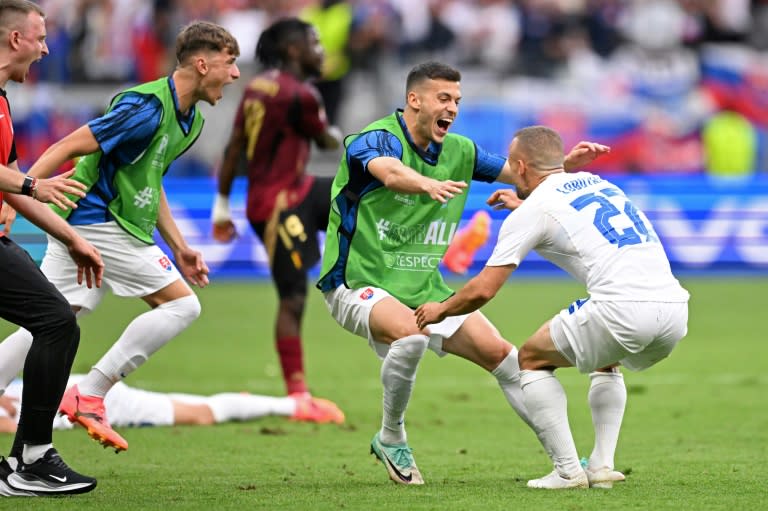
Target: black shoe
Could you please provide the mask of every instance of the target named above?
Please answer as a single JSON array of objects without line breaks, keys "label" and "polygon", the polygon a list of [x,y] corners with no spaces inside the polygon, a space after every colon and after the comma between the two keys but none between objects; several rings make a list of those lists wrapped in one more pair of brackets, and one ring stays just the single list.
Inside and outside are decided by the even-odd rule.
[{"label": "black shoe", "polygon": [[9,460],[4,457],[0,456],[0,496],[8,497],[21,496],[37,496],[34,492],[25,491],[14,488],[9,484],[7,479],[9,475],[13,473],[14,469],[9,462]]},{"label": "black shoe", "polygon": [[70,468],[61,458],[55,448],[50,448],[43,457],[30,464],[23,463],[21,459],[16,471],[8,475],[8,484],[17,490],[32,491],[39,495],[74,494],[85,493],[94,489],[97,483],[96,479],[79,474]]}]

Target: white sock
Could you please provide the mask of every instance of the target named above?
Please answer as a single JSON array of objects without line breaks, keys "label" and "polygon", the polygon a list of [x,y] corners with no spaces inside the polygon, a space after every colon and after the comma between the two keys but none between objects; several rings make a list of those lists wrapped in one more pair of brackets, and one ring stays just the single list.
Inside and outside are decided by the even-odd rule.
[{"label": "white sock", "polygon": [[514,346],[506,358],[490,373],[495,376],[500,387],[506,399],[516,413],[533,429],[535,429],[528,415],[527,409],[525,405],[520,384],[520,372],[518,360],[518,351]]},{"label": "white sock", "polygon": [[25,464],[29,464],[33,463],[39,459],[43,457],[48,450],[53,447],[53,443],[43,444],[36,445],[28,444],[24,444],[23,449],[22,459]]},{"label": "white sock", "polygon": [[520,375],[520,381],[526,406],[529,416],[535,427],[539,439],[552,460],[558,473],[562,476],[567,478],[581,471],[577,452],[569,425],[567,414],[567,400],[563,387],[551,371],[545,370],[521,370]]},{"label": "white sock", "polygon": [[193,294],[163,304],[138,316],[130,323],[121,336],[78,385],[81,394],[103,397],[116,382],[124,378],[147,360],[150,356],[187,327],[199,316],[201,308],[197,297]]},{"label": "white sock", "polygon": [[219,423],[236,420],[243,421],[271,415],[292,416],[296,409],[296,401],[289,397],[276,397],[236,393],[221,393],[206,398],[205,403],[211,408],[215,421]]},{"label": "white sock", "polygon": [[26,357],[32,343],[33,338],[31,333],[20,327],[17,331],[9,335],[0,345],[0,395],[12,381],[22,372]]},{"label": "white sock", "polygon": [[404,416],[413,388],[419,363],[427,348],[429,338],[424,335],[417,334],[398,339],[392,343],[381,367],[381,380],[384,388],[383,397],[383,410],[382,427],[380,433],[380,439],[382,443],[390,445],[405,443],[407,439],[404,426]]},{"label": "white sock", "polygon": [[623,375],[618,372],[592,372],[590,376],[591,382],[588,397],[595,433],[595,445],[589,460],[589,468],[595,469],[604,467],[613,470],[614,466],[614,457],[626,403],[627,395]]}]

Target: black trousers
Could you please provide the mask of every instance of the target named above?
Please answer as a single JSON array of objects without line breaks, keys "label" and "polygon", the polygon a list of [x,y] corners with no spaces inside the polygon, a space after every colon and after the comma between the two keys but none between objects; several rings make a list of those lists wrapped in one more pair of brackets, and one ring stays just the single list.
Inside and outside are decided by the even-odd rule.
[{"label": "black trousers", "polygon": [[75,315],[66,299],[46,278],[26,251],[6,237],[0,237],[0,317],[32,332],[33,340],[24,364],[22,405],[19,424],[11,455],[20,456],[23,444],[46,444],[52,442],[52,427],[78,347],[80,334]]}]

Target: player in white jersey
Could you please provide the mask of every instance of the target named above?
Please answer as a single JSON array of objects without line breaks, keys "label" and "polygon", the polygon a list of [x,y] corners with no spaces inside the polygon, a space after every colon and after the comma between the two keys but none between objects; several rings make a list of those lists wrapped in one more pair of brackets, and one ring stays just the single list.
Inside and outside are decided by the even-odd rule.
[{"label": "player in white jersey", "polygon": [[[206,425],[234,421],[245,421],[267,416],[285,416],[297,421],[324,423],[343,423],[344,416],[333,402],[318,398],[303,399],[294,397],[276,397],[243,393],[220,393],[209,396],[177,393],[164,393],[139,389],[119,382],[104,396],[108,419],[113,426],[122,427],[187,425]],[[22,395],[23,385],[19,378],[8,385],[0,400],[0,433],[10,433],[16,430]],[[54,429],[70,429],[74,426],[66,417],[57,415],[54,421]],[[67,388],[79,383],[86,375],[70,375]]]},{"label": "player in white jersey", "polygon": [[[546,476],[528,482],[529,487],[555,489],[593,486],[610,487],[614,481],[624,481],[624,475],[614,469],[614,455],[626,401],[626,389],[618,365],[640,371],[665,358],[686,334],[689,295],[672,274],[669,261],[650,222],[615,185],[587,172],[569,174],[564,172],[561,136],[547,127],[533,126],[518,131],[509,146],[509,163],[513,167],[516,190],[501,190],[493,193],[487,202],[498,207],[514,210],[503,222],[495,249],[483,270],[447,301],[420,305],[415,314],[420,329],[450,316],[470,313],[489,301],[532,249],[585,284],[589,297],[575,302],[546,323],[521,346],[519,357],[524,402],[539,439],[554,463],[554,470]],[[591,377],[589,400],[595,432],[595,446],[585,467],[581,466],[568,422],[565,392],[553,373],[556,368],[574,366]]]}]

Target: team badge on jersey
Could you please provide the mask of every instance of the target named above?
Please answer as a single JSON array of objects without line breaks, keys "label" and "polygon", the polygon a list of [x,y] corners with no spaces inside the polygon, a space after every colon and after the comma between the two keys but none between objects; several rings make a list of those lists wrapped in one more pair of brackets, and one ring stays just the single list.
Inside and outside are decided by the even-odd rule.
[{"label": "team badge on jersey", "polygon": [[369,288],[366,288],[360,295],[360,299],[365,300],[367,300],[373,297],[374,293],[373,289]]},{"label": "team badge on jersey", "polygon": [[165,255],[158,259],[158,262],[163,269],[168,272],[172,272],[173,266],[169,258]]}]

